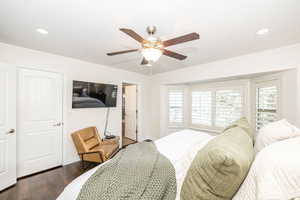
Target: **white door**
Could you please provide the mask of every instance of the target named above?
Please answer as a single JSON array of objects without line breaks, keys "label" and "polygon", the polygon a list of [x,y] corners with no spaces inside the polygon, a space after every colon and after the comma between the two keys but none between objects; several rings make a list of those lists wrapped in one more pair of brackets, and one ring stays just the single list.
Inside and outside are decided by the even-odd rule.
[{"label": "white door", "polygon": [[16,68],[0,63],[0,191],[16,183],[16,135],[15,131],[16,127]]},{"label": "white door", "polygon": [[125,137],[136,141],[137,123],[137,100],[136,85],[125,86]]},{"label": "white door", "polygon": [[24,69],[19,69],[19,80],[18,125],[18,136],[17,140],[18,146],[18,177],[24,176],[61,165],[62,163],[62,95],[63,91],[62,82],[62,76],[56,73],[32,70]]}]

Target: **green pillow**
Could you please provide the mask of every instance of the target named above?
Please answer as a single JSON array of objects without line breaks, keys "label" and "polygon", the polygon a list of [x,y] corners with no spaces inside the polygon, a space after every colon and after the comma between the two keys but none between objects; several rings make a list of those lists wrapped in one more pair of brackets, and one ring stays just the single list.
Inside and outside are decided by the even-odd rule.
[{"label": "green pillow", "polygon": [[223,132],[224,132],[229,129],[235,127],[239,127],[243,129],[244,129],[245,132],[249,135],[252,140],[254,140],[254,132],[249,123],[246,117],[243,117],[239,119],[234,122],[223,130]]},{"label": "green pillow", "polygon": [[188,171],[181,189],[181,200],[231,200],[245,178],[248,172],[254,157],[253,141],[245,130],[238,126],[233,126],[232,128],[228,128],[220,135],[211,140],[205,147],[198,152]]}]

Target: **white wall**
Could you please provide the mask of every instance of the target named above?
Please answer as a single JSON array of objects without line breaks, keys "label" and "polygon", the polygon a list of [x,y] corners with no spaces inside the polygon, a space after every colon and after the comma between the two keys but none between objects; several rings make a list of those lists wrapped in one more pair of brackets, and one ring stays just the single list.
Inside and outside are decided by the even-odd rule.
[{"label": "white wall", "polygon": [[[64,131],[64,163],[72,162],[78,159],[72,142],[70,136],[71,132],[84,127],[93,125],[97,126],[100,131],[103,130],[105,113],[105,109],[95,109],[71,110],[72,80],[79,80],[118,84],[122,82],[135,83],[139,84],[139,94],[140,134],[139,139],[149,138],[154,139],[158,138],[164,129],[162,116],[165,111],[164,95],[166,91],[165,84],[174,84],[225,78],[244,75],[268,72],[290,69],[297,69],[297,78],[287,79],[296,88],[300,88],[300,44],[265,51],[200,65],[160,74],[155,75],[151,77],[100,65],[90,63],[74,59],[46,53],[1,43],[0,44],[0,62],[8,63],[15,67],[23,67],[57,72],[63,74],[65,79],[64,112],[64,120],[65,124]],[[121,88],[119,87],[118,107],[112,110],[109,123],[109,130],[121,135]],[[287,115],[296,119],[298,127],[300,124],[300,108],[298,103],[297,108]],[[296,97],[296,103],[300,100],[298,89],[292,89]],[[284,103],[288,105],[289,101]]]},{"label": "white wall", "polygon": [[[151,110],[149,93],[150,87],[149,77],[135,73],[111,68],[74,59],[42,52],[1,43],[0,44],[0,62],[11,64],[12,67],[22,67],[61,73],[64,77],[64,133],[63,137],[64,141],[64,151],[63,160],[64,164],[79,160],[72,141],[70,135],[74,131],[89,126],[97,126],[99,132],[103,132],[106,109],[99,108],[97,109],[88,109],[72,110],[72,80],[78,80],[104,83],[121,84],[122,80],[131,83],[137,83],[139,86],[139,108],[140,120],[139,126],[140,128],[139,139],[143,140],[147,138],[156,139],[157,135],[150,128],[151,123],[150,114]],[[118,106],[111,109],[108,130],[118,135],[121,135],[121,86],[118,89]]]},{"label": "white wall", "polygon": [[[163,117],[165,108],[164,109],[163,97],[165,94],[165,84],[176,84],[217,79],[221,79],[230,77],[241,76],[252,74],[262,73],[290,69],[296,69],[296,79],[286,80],[296,86],[292,89],[299,103],[300,97],[298,90],[300,86],[300,74],[299,70],[300,66],[300,44],[296,44],[294,45],[265,51],[228,59],[214,62],[181,69],[152,76],[151,81],[154,85],[152,85],[152,119],[160,119],[158,120],[152,120],[152,131],[159,132],[162,136],[165,130]],[[289,114],[288,117],[292,116],[294,122],[300,127],[300,108],[298,103],[297,107],[293,109],[293,114]]]}]

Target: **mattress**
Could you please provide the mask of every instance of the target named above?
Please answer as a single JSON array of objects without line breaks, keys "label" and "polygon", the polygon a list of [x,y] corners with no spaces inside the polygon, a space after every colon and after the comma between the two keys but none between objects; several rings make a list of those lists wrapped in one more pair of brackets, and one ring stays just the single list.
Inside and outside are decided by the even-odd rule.
[{"label": "mattress", "polygon": [[[192,162],[198,151],[206,145],[214,137],[206,132],[190,130],[188,129],[174,133],[162,138],[155,141],[155,143],[159,152],[168,158],[175,168],[177,185],[177,195],[176,200],[180,200],[180,190],[187,172]],[[83,174],[70,183],[64,190],[56,200],[75,200],[80,192],[81,189],[84,184],[89,178],[101,165],[100,165]]]}]

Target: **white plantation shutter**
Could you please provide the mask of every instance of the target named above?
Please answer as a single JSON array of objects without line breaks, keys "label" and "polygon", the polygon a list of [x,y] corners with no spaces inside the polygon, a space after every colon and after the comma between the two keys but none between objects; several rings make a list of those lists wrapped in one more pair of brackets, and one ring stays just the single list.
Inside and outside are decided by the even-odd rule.
[{"label": "white plantation shutter", "polygon": [[242,117],[243,106],[242,97],[242,92],[239,90],[227,89],[229,90],[217,90],[216,93],[216,98],[215,103],[216,108],[215,125],[217,127],[223,127],[221,128],[228,126],[228,125],[241,117]]},{"label": "white plantation shutter", "polygon": [[184,94],[183,90],[170,90],[168,94],[169,112],[169,124],[183,124],[184,106]]},{"label": "white plantation shutter", "polygon": [[209,126],[213,125],[212,124],[212,92],[210,91],[195,91],[193,92],[192,93],[192,117],[191,115],[192,124],[199,124]]},{"label": "white plantation shutter", "polygon": [[244,113],[244,101],[245,87],[241,86],[230,86],[226,87],[222,86],[216,86],[218,87],[198,88],[200,89],[195,88],[191,93],[191,118],[190,122],[192,127],[216,130],[220,130],[229,125],[236,120],[242,117]]},{"label": "white plantation shutter", "polygon": [[258,130],[265,125],[278,119],[278,113],[277,109],[278,101],[277,103],[278,95],[278,90],[277,86],[273,86],[259,87],[259,85],[256,89],[256,130]]}]

